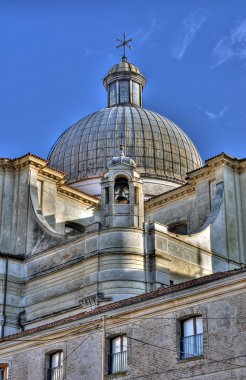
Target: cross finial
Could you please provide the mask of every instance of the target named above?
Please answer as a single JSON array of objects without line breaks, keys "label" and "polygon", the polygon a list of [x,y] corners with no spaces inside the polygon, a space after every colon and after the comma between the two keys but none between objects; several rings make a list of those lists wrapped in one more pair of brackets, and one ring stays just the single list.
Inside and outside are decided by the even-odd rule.
[{"label": "cross finial", "polygon": [[123,33],[123,40],[122,40],[118,38],[117,37],[117,41],[121,42],[121,44],[116,46],[117,49],[121,47],[125,48],[124,49],[124,54],[122,58],[122,60],[123,62],[127,60],[126,55],[126,46],[130,49],[132,49],[132,46],[128,45],[130,44],[128,43],[132,41],[132,38],[131,38],[127,40],[126,39],[126,33]]}]

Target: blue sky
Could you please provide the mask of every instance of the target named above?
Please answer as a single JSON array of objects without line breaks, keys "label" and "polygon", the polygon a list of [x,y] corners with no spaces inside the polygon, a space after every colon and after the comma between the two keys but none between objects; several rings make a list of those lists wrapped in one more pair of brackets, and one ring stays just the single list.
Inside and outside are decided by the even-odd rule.
[{"label": "blue sky", "polygon": [[127,52],[128,59],[139,67],[148,81],[144,93],[144,107],[157,112],[171,119],[186,132],[196,145],[204,160],[224,151],[240,158],[245,157],[246,121],[246,0],[240,0],[133,0],[129,1],[91,0],[0,0],[0,84],[0,123],[1,129],[0,156],[13,158],[31,152],[45,158],[54,142],[64,130],[79,119],[94,111],[106,107],[106,93],[101,82],[111,66],[120,61],[122,53],[116,49],[116,37],[121,38],[124,31],[132,40],[133,49]]}]

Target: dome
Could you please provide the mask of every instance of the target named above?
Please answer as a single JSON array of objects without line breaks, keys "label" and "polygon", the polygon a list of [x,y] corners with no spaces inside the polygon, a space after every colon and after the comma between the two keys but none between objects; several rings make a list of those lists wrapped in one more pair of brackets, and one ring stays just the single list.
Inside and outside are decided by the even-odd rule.
[{"label": "dome", "polygon": [[152,111],[142,108],[143,100],[143,91],[147,81],[144,76],[134,64],[128,62],[125,53],[125,48],[131,39],[126,41],[124,33],[124,39],[119,47],[124,46],[124,55],[121,62],[113,66],[103,80],[103,84],[107,92],[107,108],[95,112],[83,118],[66,130],[55,143],[48,157],[50,166],[65,172],[67,176],[67,181],[75,187],[91,194],[100,196],[101,190],[100,181],[108,167],[109,163],[113,164],[118,156],[118,147],[124,144],[126,157],[134,161],[143,181],[145,198],[162,193],[185,183],[186,173],[194,170],[202,165],[202,161],[196,148],[186,134],[170,120]]},{"label": "dome", "polygon": [[50,166],[66,172],[68,181],[73,182],[102,176],[107,169],[108,164],[117,153],[121,143],[125,146],[125,155],[135,160],[137,168],[143,177],[154,177],[184,184],[187,172],[194,170],[202,165],[202,161],[198,152],[191,140],[175,123],[155,112],[131,105],[118,105],[97,111],[81,119],[65,131],[58,139],[49,154]]},{"label": "dome", "polygon": [[108,75],[120,72],[129,72],[138,74],[142,74],[141,73],[137,66],[133,64],[128,62],[129,61],[123,61],[125,62],[121,62],[117,64],[116,64],[109,70]]}]

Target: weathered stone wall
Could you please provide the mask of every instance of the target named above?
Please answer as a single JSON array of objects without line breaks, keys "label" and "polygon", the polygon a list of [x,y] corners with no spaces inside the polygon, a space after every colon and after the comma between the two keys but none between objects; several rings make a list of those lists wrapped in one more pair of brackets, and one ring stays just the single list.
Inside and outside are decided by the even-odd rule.
[{"label": "weathered stone wall", "polygon": [[[245,198],[246,178],[245,171],[239,169],[239,165],[244,165],[244,160],[230,159],[222,155],[216,158],[209,160],[209,164],[205,167],[192,174],[188,180],[188,184],[181,188],[155,198],[147,202],[145,206],[145,219],[149,219],[154,222],[158,222],[164,225],[171,225],[175,223],[183,222],[187,223],[188,233],[183,239],[188,242],[190,240],[186,236],[193,236],[190,242],[197,240],[195,245],[208,249],[219,257],[227,259],[231,268],[241,263],[246,263],[246,257],[245,251],[246,231],[245,223],[246,213]],[[207,237],[207,242],[203,241],[199,241],[199,232],[210,225],[210,233]],[[215,257],[214,266],[214,270],[225,270]],[[222,200],[220,195],[222,184],[223,188]],[[218,208],[218,201],[220,204],[215,216],[215,209]]]},{"label": "weathered stone wall", "polygon": [[165,225],[169,225],[177,223],[183,222],[187,223],[188,233],[189,234],[193,233],[205,222],[209,215],[213,206],[213,202],[215,194],[215,182],[207,180],[204,180],[197,183],[195,192],[186,194],[182,199],[177,199],[167,203],[166,205],[161,204],[158,208],[151,210],[146,210],[145,219],[150,218],[151,222],[152,221],[158,222]]},{"label": "weathered stone wall", "polygon": [[25,284],[24,275],[24,270],[23,261],[19,260],[13,256],[9,258],[0,255],[0,335],[4,336],[12,334],[20,330],[20,327],[18,323],[18,316],[22,309],[23,305],[23,300],[24,282]]},{"label": "weathered stone wall", "polygon": [[[100,220],[100,212],[97,208],[98,201],[89,198],[85,195],[74,193],[73,189],[69,192],[69,188],[63,189],[58,183],[65,175],[48,168],[48,173],[41,172],[46,168],[44,160],[36,158],[37,157],[29,155],[18,160],[1,159],[0,164],[0,251],[13,254],[29,255],[61,243],[67,240],[64,227],[66,221],[72,221],[85,226]],[[40,195],[38,189],[38,181],[41,182]]]},{"label": "weathered stone wall", "polygon": [[[101,364],[103,359],[104,367],[104,379],[121,379],[130,380],[135,379],[164,380],[190,379],[203,380],[244,380],[246,375],[245,344],[246,322],[244,317],[246,312],[245,271],[243,273],[200,285],[164,295],[113,309],[108,308],[105,314],[105,330],[103,329],[102,314],[95,312],[94,316],[79,319],[63,325],[53,326],[46,330],[17,338],[13,341],[0,342],[0,362],[10,364],[10,380],[44,380],[45,369],[48,365],[47,355],[58,350],[64,350],[64,379],[71,380],[101,380]],[[204,356],[180,360],[180,349],[181,321],[192,316],[201,316],[203,321]],[[108,374],[108,355],[110,351],[110,339],[115,336],[123,334],[127,336],[127,371],[121,374]],[[102,345],[105,341],[105,356],[102,358]]]}]

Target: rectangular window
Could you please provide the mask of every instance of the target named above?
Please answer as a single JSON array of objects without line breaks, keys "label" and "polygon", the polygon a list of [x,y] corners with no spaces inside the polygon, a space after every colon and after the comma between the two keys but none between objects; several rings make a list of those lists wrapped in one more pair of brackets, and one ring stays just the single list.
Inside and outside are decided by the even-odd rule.
[{"label": "rectangular window", "polygon": [[110,86],[109,92],[110,96],[109,94],[110,98],[110,106],[112,106],[116,104],[117,102],[117,96],[116,87],[116,83],[112,83]]},{"label": "rectangular window", "polygon": [[140,88],[138,83],[134,82],[132,82],[132,94],[133,98],[132,100],[134,104],[140,106],[140,92],[139,88]]},{"label": "rectangular window", "polygon": [[37,180],[38,197],[38,200],[40,208],[42,208],[42,204],[43,192],[43,181],[39,180]]},{"label": "rectangular window", "polygon": [[111,353],[109,356],[109,373],[111,374],[116,373],[123,372],[127,370],[127,337],[125,336],[117,336],[111,340]]},{"label": "rectangular window", "polygon": [[181,329],[180,352],[180,359],[186,359],[203,355],[204,351],[203,346],[203,324],[202,317],[193,317],[186,320],[182,321],[181,325]]},{"label": "rectangular window", "polygon": [[8,364],[1,364],[0,367],[0,380],[8,380],[9,378],[9,368]]},{"label": "rectangular window", "polygon": [[108,204],[109,202],[109,187],[106,187],[105,190],[105,204]]},{"label": "rectangular window", "polygon": [[63,351],[58,351],[49,355],[49,367],[47,370],[47,374],[46,379],[49,380],[63,380]]},{"label": "rectangular window", "polygon": [[120,92],[120,103],[129,103],[129,81],[121,81],[119,82]]},{"label": "rectangular window", "polygon": [[139,204],[139,188],[138,187],[134,187],[134,204],[137,205]]}]

